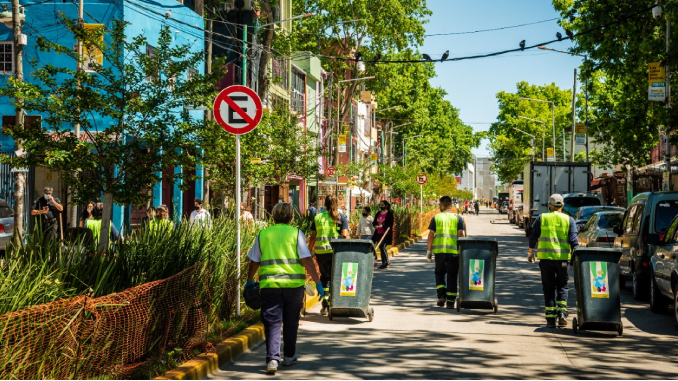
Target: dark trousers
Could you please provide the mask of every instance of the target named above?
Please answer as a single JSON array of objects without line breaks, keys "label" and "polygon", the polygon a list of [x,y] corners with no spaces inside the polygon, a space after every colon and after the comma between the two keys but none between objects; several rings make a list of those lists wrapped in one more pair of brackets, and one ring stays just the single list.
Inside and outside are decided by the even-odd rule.
[{"label": "dark trousers", "polygon": [[447,301],[453,302],[457,296],[457,282],[459,267],[459,259],[458,255],[450,254],[435,254],[435,275],[437,295],[439,299],[447,297]]},{"label": "dark trousers", "polygon": [[333,253],[329,253],[325,254],[316,254],[316,261],[318,265],[320,272],[320,280],[324,290],[325,294],[322,304],[323,307],[328,307],[330,291],[330,283],[332,275],[332,269]]},{"label": "dark trousers", "polygon": [[569,278],[568,271],[568,261],[562,260],[540,260],[539,265],[541,271],[541,275],[545,304],[545,317],[548,319],[553,319],[557,317],[561,317],[565,318],[568,316],[567,307],[568,292],[569,290],[567,283]]},{"label": "dark trousers", "polygon": [[44,239],[57,240],[59,236],[59,225],[56,219],[49,220],[40,218],[36,218],[36,224],[35,228],[40,230],[43,235]]},{"label": "dark trousers", "polygon": [[[383,265],[389,263],[388,253],[386,249],[387,243],[385,238],[381,243],[381,245],[377,248],[379,248],[382,264]],[[375,244],[378,243],[382,239],[383,235],[376,235],[374,239]]]},{"label": "dark trousers", "polygon": [[267,288],[261,290],[262,307],[261,308],[261,320],[264,326],[266,343],[266,363],[272,360],[281,361],[280,353],[281,341],[281,323],[284,343],[284,357],[293,357],[296,353],[296,345],[300,315],[303,303],[304,287],[297,288],[283,288],[273,289]]}]

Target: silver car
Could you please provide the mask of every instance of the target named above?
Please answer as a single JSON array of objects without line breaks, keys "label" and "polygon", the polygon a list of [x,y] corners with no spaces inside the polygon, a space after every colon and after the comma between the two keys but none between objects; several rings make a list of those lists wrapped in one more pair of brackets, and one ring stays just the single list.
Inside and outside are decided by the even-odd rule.
[{"label": "silver car", "polygon": [[583,228],[579,231],[578,238],[579,245],[585,247],[613,247],[616,235],[613,231],[613,226],[621,224],[624,212],[616,211],[601,211],[593,214]]},{"label": "silver car", "polygon": [[0,200],[0,252],[4,252],[7,245],[11,242],[11,238],[13,233],[14,221],[14,212],[8,203],[3,200]]}]

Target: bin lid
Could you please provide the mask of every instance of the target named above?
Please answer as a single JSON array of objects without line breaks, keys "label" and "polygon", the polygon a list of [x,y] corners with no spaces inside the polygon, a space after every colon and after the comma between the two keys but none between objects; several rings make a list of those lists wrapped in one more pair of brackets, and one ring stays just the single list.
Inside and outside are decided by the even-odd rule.
[{"label": "bin lid", "polygon": [[616,262],[618,262],[622,254],[621,248],[607,248],[585,247],[579,247],[574,250],[572,254],[573,258],[577,256],[588,255],[592,255],[611,256],[612,258],[616,258]]},{"label": "bin lid", "polygon": [[471,245],[479,245],[486,246],[490,250],[492,250],[498,254],[498,243],[496,239],[487,239],[465,238],[459,238],[457,241],[458,246],[462,249],[462,246]]},{"label": "bin lid", "polygon": [[374,244],[371,240],[361,239],[352,239],[334,238],[330,240],[330,244],[335,252],[342,251],[356,251],[368,254],[376,253],[376,250]]}]

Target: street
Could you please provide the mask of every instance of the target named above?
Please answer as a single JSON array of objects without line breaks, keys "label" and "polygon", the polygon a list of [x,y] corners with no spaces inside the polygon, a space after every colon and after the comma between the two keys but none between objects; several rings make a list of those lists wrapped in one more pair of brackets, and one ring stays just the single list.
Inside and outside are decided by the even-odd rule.
[{"label": "street", "polygon": [[[425,262],[426,242],[422,240],[394,257],[389,270],[375,270],[371,302],[375,310],[375,320],[338,318],[330,321],[315,308],[301,322],[297,350],[300,362],[290,367],[280,367],[275,379],[449,379],[453,378],[472,379],[675,379],[678,372],[677,332],[670,314],[658,315],[651,312],[647,303],[633,301],[629,290],[621,290],[624,336],[618,337],[616,332],[572,332],[571,321],[576,314],[573,280],[570,276],[569,323],[567,329],[549,329],[545,327],[540,278],[538,265],[526,262],[527,241],[522,230],[508,223],[506,217],[482,206],[480,216],[465,216],[469,238],[492,239],[499,241],[499,251],[496,294],[499,302],[499,313],[495,315],[489,310],[451,310],[435,307],[434,264]],[[265,379],[265,347],[263,343],[255,349],[221,368],[211,379]]]}]

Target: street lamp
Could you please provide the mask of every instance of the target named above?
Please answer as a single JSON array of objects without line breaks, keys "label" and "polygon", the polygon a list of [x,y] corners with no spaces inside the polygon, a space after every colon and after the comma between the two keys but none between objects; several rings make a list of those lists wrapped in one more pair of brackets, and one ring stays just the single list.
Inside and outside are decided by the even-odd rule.
[{"label": "street lamp", "polygon": [[[555,105],[553,101],[550,101],[532,98],[524,97],[519,97],[519,99],[523,100],[540,102],[549,103],[551,104],[552,112],[552,118],[553,138],[553,142],[554,160],[557,161],[556,150],[555,148],[556,144],[555,120]],[[563,135],[563,161],[565,161],[565,149],[564,132]]]},{"label": "street lamp", "polygon": [[[522,130],[517,128],[518,127],[514,127],[512,128],[533,138],[532,141],[532,158],[534,161],[534,142],[536,138],[535,136]],[[543,154],[543,149],[542,152]]]},{"label": "street lamp", "polygon": [[[586,161],[589,162],[589,157],[588,116],[588,82],[590,76],[586,75],[585,80],[585,136],[585,141]],[[584,58],[586,64],[588,60],[588,55],[584,55],[550,48],[543,46],[537,47],[542,50],[546,50],[561,53],[582,57]],[[574,131],[575,126],[573,124],[572,139],[572,144],[571,160],[574,161],[574,145],[575,137],[574,139],[575,129]],[[573,107],[574,110],[574,104]]]},{"label": "street lamp", "polygon": [[[542,133],[542,161],[545,161],[545,126],[546,122],[540,121],[535,119],[522,116],[518,116],[518,118],[529,120],[539,123],[543,124]],[[531,135],[529,134],[514,127],[516,129],[526,134]],[[554,154],[555,156],[555,151]]]},{"label": "street lamp", "polygon": [[407,167],[406,166],[406,141],[409,139],[411,139],[423,136],[425,135],[421,134],[419,135],[417,135],[410,137],[403,138],[403,168]]}]

